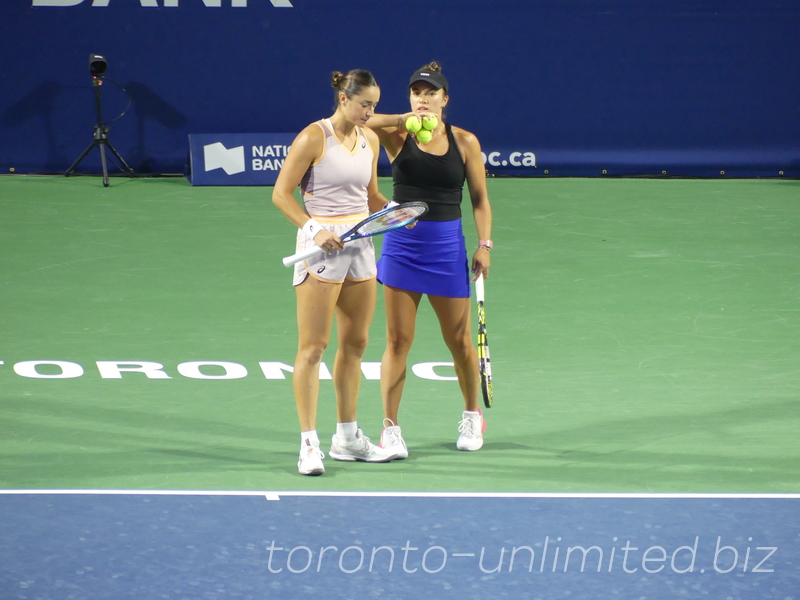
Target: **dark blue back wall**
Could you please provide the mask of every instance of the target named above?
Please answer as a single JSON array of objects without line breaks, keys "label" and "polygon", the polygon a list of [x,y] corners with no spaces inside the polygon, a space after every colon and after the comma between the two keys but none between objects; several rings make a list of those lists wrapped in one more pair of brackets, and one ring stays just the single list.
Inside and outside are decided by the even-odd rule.
[{"label": "dark blue back wall", "polygon": [[[330,71],[359,67],[373,71],[382,87],[381,113],[407,110],[406,85],[410,72],[432,59],[441,62],[452,85],[448,120],[476,133],[496,173],[544,175],[642,174],[764,176],[800,176],[800,3],[796,0],[426,0],[291,0],[293,7],[275,7],[270,0],[221,0],[218,8],[209,0],[12,0],[0,6],[0,56],[0,172],[64,172],[90,142],[96,117],[87,55],[101,53],[109,62],[108,78],[124,87],[132,100],[129,111],[111,126],[110,140],[137,173],[182,172],[186,161],[189,133],[294,132],[331,111]],[[112,119],[124,111],[129,98],[107,80],[102,89],[104,118]],[[536,156],[536,168],[513,167],[507,160],[514,151]],[[98,172],[99,153],[93,151],[78,170]],[[71,4],[75,6],[37,6],[33,3]]]}]

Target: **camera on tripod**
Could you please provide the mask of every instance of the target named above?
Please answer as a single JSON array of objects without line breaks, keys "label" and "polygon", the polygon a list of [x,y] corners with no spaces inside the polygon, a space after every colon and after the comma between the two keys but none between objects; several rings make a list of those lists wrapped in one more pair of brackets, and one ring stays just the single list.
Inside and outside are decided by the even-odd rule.
[{"label": "camera on tripod", "polygon": [[106,60],[103,56],[95,54],[90,54],[89,59],[89,63],[90,73],[93,78],[102,78],[107,71],[108,65]]},{"label": "camera on tripod", "polygon": [[97,117],[97,123],[94,127],[93,141],[76,160],[65,173],[65,176],[70,176],[78,165],[89,153],[95,147],[99,147],[103,176],[103,184],[106,188],[109,184],[106,151],[106,147],[119,162],[116,166],[121,170],[132,176],[134,173],[132,168],[127,164],[108,139],[109,124],[103,121],[101,101],[101,88],[108,66],[106,59],[101,54],[89,54],[89,69],[95,93],[95,101]]}]

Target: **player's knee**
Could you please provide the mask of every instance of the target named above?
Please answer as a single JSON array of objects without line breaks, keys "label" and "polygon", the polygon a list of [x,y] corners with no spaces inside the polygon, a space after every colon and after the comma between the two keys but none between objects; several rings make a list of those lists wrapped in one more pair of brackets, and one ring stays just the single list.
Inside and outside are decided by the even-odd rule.
[{"label": "player's knee", "polygon": [[396,355],[403,355],[408,353],[413,341],[413,337],[402,335],[392,335],[387,338],[387,351]]},{"label": "player's knee", "polygon": [[349,354],[361,357],[366,351],[368,344],[368,336],[362,336],[352,337],[352,336],[347,339],[345,343],[339,345],[344,350]]},{"label": "player's knee", "polygon": [[470,353],[474,352],[474,348],[471,337],[467,335],[460,335],[446,340],[446,344],[454,357],[466,357],[470,355]]},{"label": "player's knee", "polygon": [[301,361],[308,365],[318,364],[322,359],[324,352],[327,347],[327,343],[323,342],[317,342],[304,345],[298,350],[297,361]]}]

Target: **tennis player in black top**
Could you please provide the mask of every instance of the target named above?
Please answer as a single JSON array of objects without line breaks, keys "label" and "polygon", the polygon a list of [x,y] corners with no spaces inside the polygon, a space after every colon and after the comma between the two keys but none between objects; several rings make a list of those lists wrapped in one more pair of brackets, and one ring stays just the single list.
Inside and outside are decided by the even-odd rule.
[{"label": "tennis player in black top", "polygon": [[[402,436],[398,415],[406,374],[407,357],[414,339],[417,310],[422,296],[426,295],[438,318],[444,340],[451,353],[464,404],[457,442],[457,449],[471,451],[482,448],[485,423],[479,407],[479,377],[477,353],[473,340],[470,313],[470,273],[473,280],[480,274],[489,277],[492,217],[479,141],[472,133],[444,122],[444,109],[449,101],[449,85],[438,64],[433,62],[414,72],[409,82],[411,112],[403,115],[375,115],[366,125],[375,130],[392,164],[394,188],[393,201],[398,203],[421,200],[429,204],[429,212],[412,228],[402,228],[386,234],[378,264],[378,280],[383,284],[387,324],[387,346],[382,360],[381,385],[385,417],[381,445],[403,459],[409,454]],[[462,191],[466,181],[480,244],[469,261],[461,221]],[[438,122],[429,141],[407,130],[405,124],[407,117],[434,115]]]}]

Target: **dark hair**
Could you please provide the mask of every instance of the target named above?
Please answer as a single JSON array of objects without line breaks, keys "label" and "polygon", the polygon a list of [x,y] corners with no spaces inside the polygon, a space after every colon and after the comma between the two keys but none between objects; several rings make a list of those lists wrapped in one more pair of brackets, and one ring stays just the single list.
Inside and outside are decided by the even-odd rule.
[{"label": "dark hair", "polygon": [[361,93],[364,88],[378,86],[377,82],[371,72],[361,69],[353,69],[344,74],[340,72],[336,71],[332,73],[331,84],[335,91],[334,100],[334,110],[338,109],[339,101],[339,93],[344,92],[348,99]]},{"label": "dark hair", "polygon": [[419,70],[423,70],[428,71],[441,73],[442,69],[441,65],[435,61],[431,61],[431,62],[421,67]]}]

